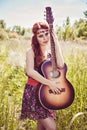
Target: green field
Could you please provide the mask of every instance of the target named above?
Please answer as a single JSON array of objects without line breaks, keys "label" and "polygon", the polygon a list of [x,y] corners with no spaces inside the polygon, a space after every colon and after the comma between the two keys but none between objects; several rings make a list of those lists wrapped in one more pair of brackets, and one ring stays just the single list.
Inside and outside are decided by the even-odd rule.
[{"label": "green field", "polygon": [[[29,120],[21,121],[19,120],[21,109],[22,98],[23,90],[27,80],[25,68],[25,64],[26,52],[30,45],[29,44],[27,40],[9,40],[5,41],[0,41],[0,130],[36,130],[37,122]],[[81,44],[69,42],[60,42],[65,61],[67,64],[68,68],[67,77],[73,85],[75,90],[75,99],[72,105],[69,107],[65,109],[57,111],[57,116],[56,123],[57,121],[58,130],[87,130],[87,45],[85,44]]]}]

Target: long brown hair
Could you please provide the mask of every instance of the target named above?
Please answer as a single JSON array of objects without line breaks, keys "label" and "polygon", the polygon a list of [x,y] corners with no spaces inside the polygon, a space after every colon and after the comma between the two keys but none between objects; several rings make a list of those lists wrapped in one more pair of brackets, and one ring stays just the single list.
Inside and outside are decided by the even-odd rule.
[{"label": "long brown hair", "polygon": [[41,52],[39,44],[37,38],[37,31],[40,29],[49,29],[49,25],[47,23],[43,22],[37,22],[39,23],[35,23],[33,26],[32,31],[34,35],[33,34],[32,40],[32,44],[31,45],[34,52],[35,58],[35,67],[38,67],[42,61],[43,59],[42,52]]}]

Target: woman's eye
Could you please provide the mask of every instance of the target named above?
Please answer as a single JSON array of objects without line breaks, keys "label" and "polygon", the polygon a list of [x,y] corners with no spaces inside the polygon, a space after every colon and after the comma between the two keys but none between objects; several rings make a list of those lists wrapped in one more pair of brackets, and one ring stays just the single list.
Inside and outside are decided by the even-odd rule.
[{"label": "woman's eye", "polygon": [[43,36],[48,36],[49,33],[47,31],[47,33],[39,35],[37,36],[40,38],[45,37]]},{"label": "woman's eye", "polygon": [[45,36],[48,36],[48,33],[45,33]]},{"label": "woman's eye", "polygon": [[37,36],[41,38],[44,36],[42,35]]}]

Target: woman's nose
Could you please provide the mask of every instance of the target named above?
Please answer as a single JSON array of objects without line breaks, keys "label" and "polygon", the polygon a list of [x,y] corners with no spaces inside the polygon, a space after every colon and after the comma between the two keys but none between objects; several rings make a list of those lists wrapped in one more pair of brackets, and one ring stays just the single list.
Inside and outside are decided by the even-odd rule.
[{"label": "woman's nose", "polygon": [[43,39],[47,39],[47,36],[45,35],[44,34]]}]

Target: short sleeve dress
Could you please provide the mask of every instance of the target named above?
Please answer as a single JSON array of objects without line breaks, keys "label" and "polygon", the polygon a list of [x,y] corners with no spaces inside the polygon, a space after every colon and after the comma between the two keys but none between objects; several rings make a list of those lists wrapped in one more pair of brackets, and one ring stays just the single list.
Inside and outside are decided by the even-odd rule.
[{"label": "short sleeve dress", "polygon": [[[53,110],[49,110],[44,108],[40,103],[38,97],[38,92],[40,85],[40,83],[33,79],[28,77],[28,81],[25,86],[22,100],[22,106],[20,119],[24,119],[28,118],[32,120],[36,120],[43,119],[50,117],[56,118],[55,117],[55,111]],[[36,71],[37,71],[41,74],[43,75],[41,71],[41,66],[43,64],[40,64],[40,65],[37,69],[36,67]]]}]

